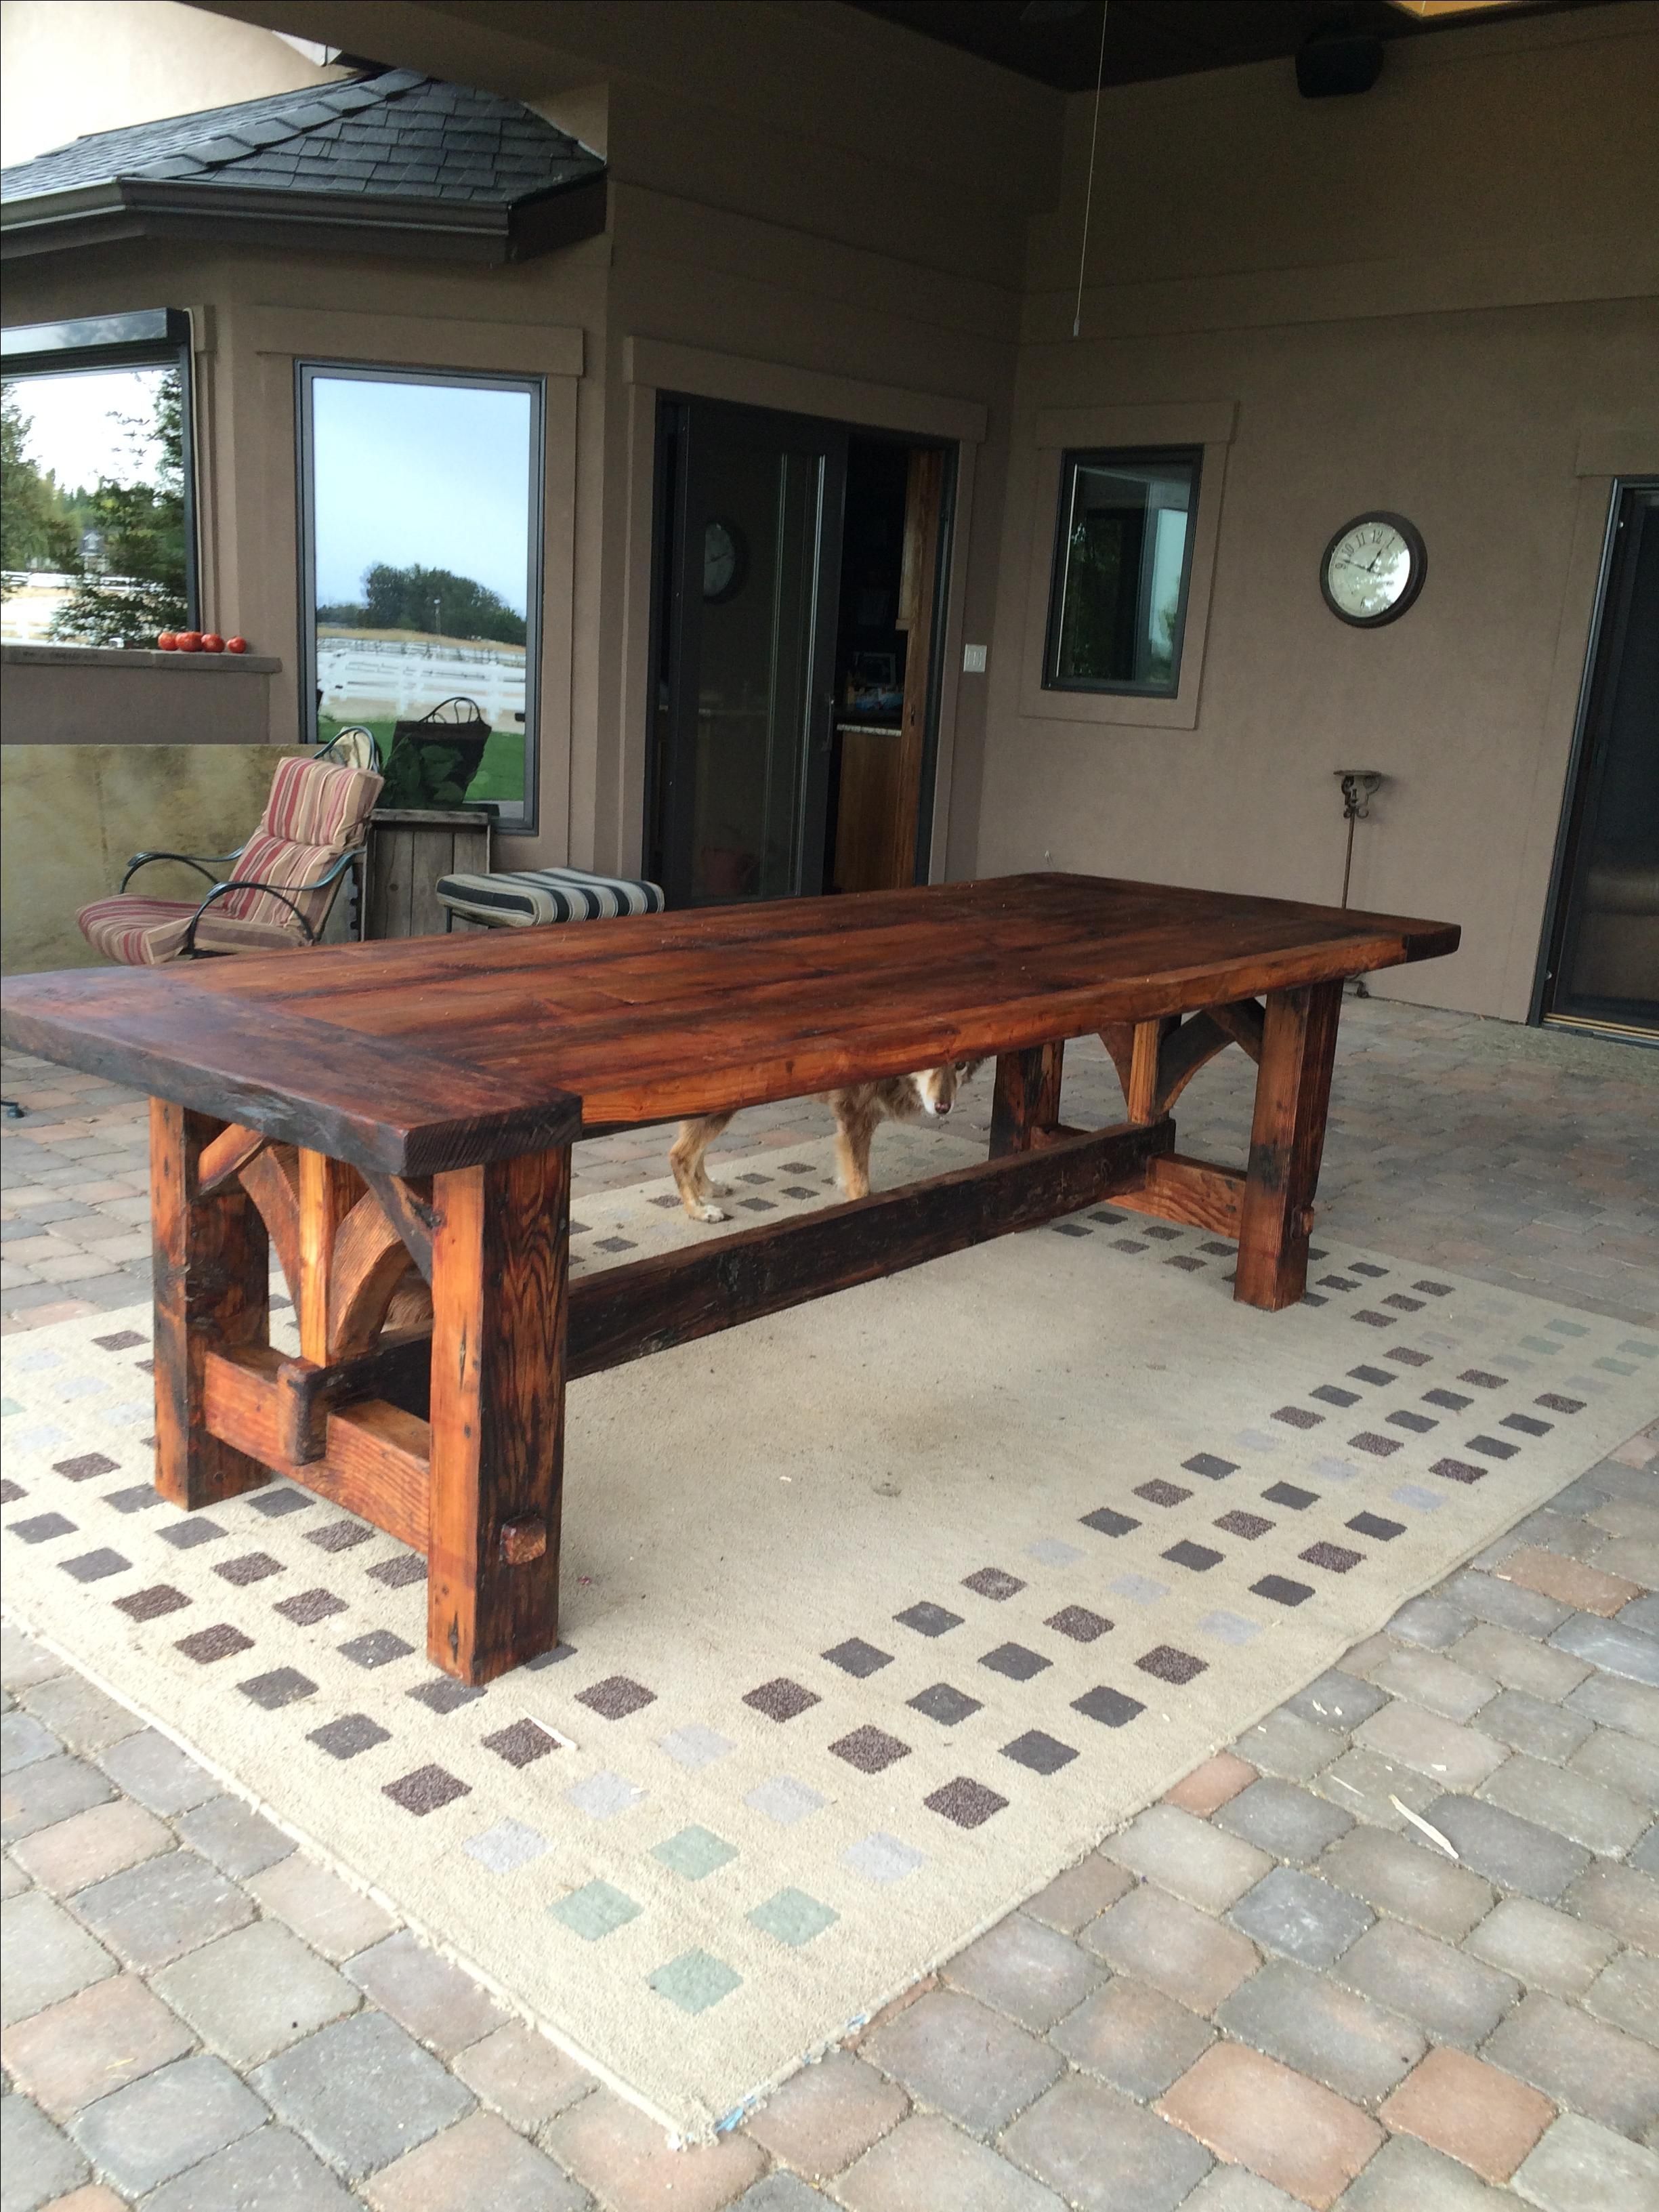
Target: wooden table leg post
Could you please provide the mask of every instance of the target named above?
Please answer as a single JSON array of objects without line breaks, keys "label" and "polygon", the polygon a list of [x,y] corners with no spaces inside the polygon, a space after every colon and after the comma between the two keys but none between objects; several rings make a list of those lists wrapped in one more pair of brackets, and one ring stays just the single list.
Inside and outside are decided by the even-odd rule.
[{"label": "wooden table leg post", "polygon": [[327,1364],[333,1350],[329,1297],[336,1240],[340,1225],[363,1188],[362,1182],[354,1168],[321,1153],[301,1148],[297,1154],[299,1281],[295,1291],[301,1356],[317,1365]]},{"label": "wooden table leg post", "polygon": [[1278,1310],[1301,1299],[1305,1285],[1309,1239],[1326,1125],[1342,988],[1339,980],[1268,995],[1255,1104],[1249,1167],[1243,1202],[1235,1297],[1267,1310]]},{"label": "wooden table leg post", "polygon": [[989,1152],[993,1159],[1031,1150],[1036,1132],[1052,1128],[1058,1123],[1063,1069],[1063,1042],[1056,1042],[1002,1055],[997,1059]]},{"label": "wooden table leg post", "polygon": [[221,1122],[166,1101],[152,1098],[150,1112],[151,1202],[155,1266],[155,1375],[156,1419],[156,1488],[171,1503],[192,1510],[262,1486],[271,1479],[268,1468],[209,1434],[204,1420],[204,1376],[209,1350],[236,1350],[269,1341],[269,1239],[260,1214],[239,1183],[231,1181],[205,1197],[198,1190],[200,1154],[222,1129]]},{"label": "wooden table leg post", "polygon": [[570,1153],[568,1146],[439,1174],[434,1180],[428,1578],[428,1656],[465,1683],[483,1684],[556,1643],[568,1296],[567,1272]]}]

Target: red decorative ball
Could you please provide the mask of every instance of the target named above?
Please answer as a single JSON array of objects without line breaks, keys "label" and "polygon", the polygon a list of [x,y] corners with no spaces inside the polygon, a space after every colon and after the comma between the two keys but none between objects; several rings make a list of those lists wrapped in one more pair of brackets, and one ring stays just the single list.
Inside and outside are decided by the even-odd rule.
[{"label": "red decorative ball", "polygon": [[164,651],[173,651],[177,649],[178,641],[176,634],[169,630],[165,630],[158,634],[156,640],[156,648]]},{"label": "red decorative ball", "polygon": [[188,631],[176,635],[175,646],[177,650],[186,653],[196,653],[202,650],[203,640],[201,632]]},{"label": "red decorative ball", "polygon": [[225,650],[225,639],[217,633],[205,633],[201,639],[201,647],[204,652],[213,653],[220,653]]},{"label": "red decorative ball", "polygon": [[248,643],[245,637],[239,635],[231,637],[226,642],[225,649],[231,653],[239,654],[246,653],[249,649]]}]

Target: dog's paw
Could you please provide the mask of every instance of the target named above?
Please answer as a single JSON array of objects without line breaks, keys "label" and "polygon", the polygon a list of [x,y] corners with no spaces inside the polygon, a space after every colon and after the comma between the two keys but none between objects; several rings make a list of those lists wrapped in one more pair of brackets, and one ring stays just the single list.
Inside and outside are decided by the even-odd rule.
[{"label": "dog's paw", "polygon": [[692,1218],[708,1224],[715,1224],[726,1221],[730,1218],[723,1209],[709,1201],[703,1200],[697,1203],[690,1211]]},{"label": "dog's paw", "polygon": [[711,1181],[707,1184],[705,1195],[711,1198],[722,1198],[731,1194],[731,1187],[727,1184]]}]

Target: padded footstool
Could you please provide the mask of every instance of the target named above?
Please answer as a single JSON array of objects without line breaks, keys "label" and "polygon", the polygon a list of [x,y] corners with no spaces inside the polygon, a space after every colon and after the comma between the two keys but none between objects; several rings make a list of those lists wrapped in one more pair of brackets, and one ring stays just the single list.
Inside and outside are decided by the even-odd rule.
[{"label": "padded footstool", "polygon": [[489,927],[529,927],[562,922],[664,911],[666,903],[660,887],[646,880],[615,878],[566,867],[501,873],[454,873],[439,878],[434,891],[452,927],[455,915]]}]

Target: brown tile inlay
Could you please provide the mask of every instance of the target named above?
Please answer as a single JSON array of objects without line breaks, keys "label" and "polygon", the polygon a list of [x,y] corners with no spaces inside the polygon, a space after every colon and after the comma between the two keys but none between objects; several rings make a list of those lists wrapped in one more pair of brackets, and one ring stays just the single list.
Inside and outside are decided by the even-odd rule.
[{"label": "brown tile inlay", "polygon": [[414,1815],[423,1817],[470,1792],[470,1787],[437,1765],[428,1765],[414,1771],[394,1782],[383,1786],[383,1793]]},{"label": "brown tile inlay", "polygon": [[862,1772],[875,1774],[909,1754],[911,1747],[872,1725],[863,1726],[828,1746],[830,1752]]},{"label": "brown tile inlay", "polygon": [[655,1693],[624,1675],[615,1675],[576,1693],[578,1701],[610,1720],[619,1720],[655,1701]]},{"label": "brown tile inlay", "polygon": [[964,1830],[976,1828],[1008,1805],[1008,1799],[968,1777],[958,1777],[928,1795],[923,1801],[925,1806]]},{"label": "brown tile inlay", "polygon": [[252,1647],[253,1640],[231,1624],[218,1622],[178,1641],[176,1647],[186,1656],[200,1663],[210,1663]]},{"label": "brown tile inlay", "polygon": [[112,1602],[136,1621],[143,1622],[187,1607],[191,1601],[185,1594],[170,1585],[158,1584],[131,1593]]},{"label": "brown tile inlay", "polygon": [[776,1722],[787,1722],[821,1701],[817,1694],[786,1678],[776,1678],[744,1694],[743,1702]]}]

